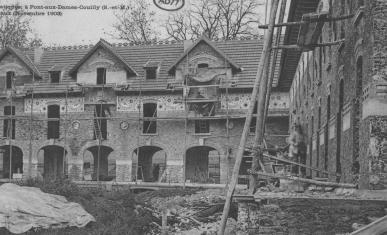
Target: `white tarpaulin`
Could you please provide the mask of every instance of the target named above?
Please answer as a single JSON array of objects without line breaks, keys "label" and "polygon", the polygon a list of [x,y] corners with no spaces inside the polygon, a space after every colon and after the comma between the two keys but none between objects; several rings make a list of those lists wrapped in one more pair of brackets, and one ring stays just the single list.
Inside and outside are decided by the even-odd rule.
[{"label": "white tarpaulin", "polygon": [[68,202],[65,197],[42,192],[39,188],[29,187],[22,187],[11,183],[7,183],[0,186],[0,228],[3,227],[7,228],[10,232],[18,234],[25,232],[33,228],[59,228],[71,226],[82,227],[86,226],[90,221],[95,221],[94,217],[85,211],[79,203]]}]

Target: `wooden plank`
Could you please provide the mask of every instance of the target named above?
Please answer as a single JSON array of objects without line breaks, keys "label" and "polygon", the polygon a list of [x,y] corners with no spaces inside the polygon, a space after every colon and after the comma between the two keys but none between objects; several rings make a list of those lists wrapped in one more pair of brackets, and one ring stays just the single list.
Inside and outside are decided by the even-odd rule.
[{"label": "wooden plank", "polygon": [[371,235],[369,234],[376,235],[381,235],[387,232],[387,216],[383,216],[385,217],[380,218],[377,220],[351,233],[350,235]]},{"label": "wooden plank", "polygon": [[320,181],[293,176],[280,175],[276,174],[266,173],[257,171],[253,172],[250,171],[251,175],[252,174],[273,178],[289,179],[290,180],[302,182],[321,186],[330,187],[350,188],[356,188],[357,186],[353,184],[345,183],[328,182]]}]

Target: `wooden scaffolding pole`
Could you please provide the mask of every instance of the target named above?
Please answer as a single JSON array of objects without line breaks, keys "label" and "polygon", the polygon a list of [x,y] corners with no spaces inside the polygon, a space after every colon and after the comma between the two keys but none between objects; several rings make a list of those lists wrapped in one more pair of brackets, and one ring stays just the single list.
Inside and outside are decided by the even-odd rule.
[{"label": "wooden scaffolding pole", "polygon": [[31,97],[31,101],[29,123],[29,147],[28,166],[28,177],[31,178],[32,178],[32,143],[33,133],[32,135],[33,129],[33,112],[34,94],[35,76],[33,72],[32,76],[32,80]]},{"label": "wooden scaffolding pole", "polygon": [[[225,204],[223,210],[219,232],[220,235],[224,234],[228,216],[230,208],[231,200],[233,194],[236,186],[240,167],[245,148],[247,138],[249,133],[250,125],[252,118],[253,111],[256,100],[257,102],[257,97],[259,85],[267,85],[267,81],[265,82],[260,82],[263,73],[264,67],[264,61],[268,54],[270,45],[269,42],[273,32],[277,9],[278,8],[279,0],[273,0],[271,10],[269,24],[270,26],[268,32],[265,36],[264,45],[256,77],[254,83],[253,91],[251,97],[250,105],[246,116],[246,120],[244,126],[240,142],[238,149],[230,183],[228,187]],[[265,100],[265,96],[263,96],[263,101]]]},{"label": "wooden scaffolding pole", "polygon": [[[257,100],[257,110],[256,127],[255,136],[253,144],[254,148],[258,146],[262,146],[263,143],[265,127],[266,109],[267,104],[269,101],[268,97],[270,97],[271,86],[272,80],[270,77],[270,64],[271,50],[273,39],[274,26],[274,22],[273,23],[266,33],[267,33],[267,42],[269,46],[265,54],[263,54],[264,66],[264,71],[261,76],[258,95]],[[256,170],[260,164],[263,172],[264,169],[261,152],[259,150],[258,153],[253,157],[252,162],[252,170]],[[249,185],[250,193],[254,193],[257,179],[256,175],[251,175],[250,178]],[[283,20],[286,4],[286,0],[282,0],[281,6],[280,17]],[[270,17],[274,17],[273,22],[276,18],[276,12],[271,12]],[[273,56],[273,60],[275,60],[277,56]],[[273,69],[274,69],[276,61],[274,63]],[[278,31],[277,34],[278,37]]]}]

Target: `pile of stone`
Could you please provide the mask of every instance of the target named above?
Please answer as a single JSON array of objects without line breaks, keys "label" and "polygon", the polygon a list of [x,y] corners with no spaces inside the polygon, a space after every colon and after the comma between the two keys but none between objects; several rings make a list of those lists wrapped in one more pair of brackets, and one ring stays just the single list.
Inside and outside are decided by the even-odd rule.
[{"label": "pile of stone", "polygon": [[155,227],[155,234],[161,230],[161,221],[163,212],[167,211],[167,220],[169,233],[178,234],[216,234],[219,224],[225,199],[223,190],[219,189],[207,189],[209,190],[199,191],[195,194],[183,196],[163,197],[154,197],[146,204],[147,210],[151,211],[151,212],[154,217],[154,224],[158,224]]}]

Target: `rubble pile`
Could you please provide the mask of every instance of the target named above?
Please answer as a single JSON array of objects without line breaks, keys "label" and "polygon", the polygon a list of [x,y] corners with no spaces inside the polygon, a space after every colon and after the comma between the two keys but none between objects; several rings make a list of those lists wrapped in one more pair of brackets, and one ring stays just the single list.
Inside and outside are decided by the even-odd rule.
[{"label": "rubble pile", "polygon": [[[155,196],[147,198],[143,198],[144,202],[142,209],[147,210],[152,213],[153,219],[153,234],[159,234],[162,228],[161,225],[162,215],[165,210],[168,216],[167,220],[169,231],[174,234],[216,234],[219,224],[225,199],[223,189],[207,189],[209,190],[199,191],[189,195],[179,195],[163,197]],[[230,224],[234,224],[231,221]]]}]

